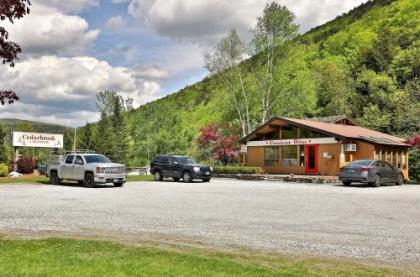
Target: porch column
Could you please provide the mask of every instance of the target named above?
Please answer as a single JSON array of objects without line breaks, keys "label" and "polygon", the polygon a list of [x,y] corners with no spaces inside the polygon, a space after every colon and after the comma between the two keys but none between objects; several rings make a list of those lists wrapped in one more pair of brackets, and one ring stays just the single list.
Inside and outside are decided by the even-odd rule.
[{"label": "porch column", "polygon": [[340,144],[340,154],[339,159],[340,167],[344,165],[345,161],[345,146],[344,144]]}]

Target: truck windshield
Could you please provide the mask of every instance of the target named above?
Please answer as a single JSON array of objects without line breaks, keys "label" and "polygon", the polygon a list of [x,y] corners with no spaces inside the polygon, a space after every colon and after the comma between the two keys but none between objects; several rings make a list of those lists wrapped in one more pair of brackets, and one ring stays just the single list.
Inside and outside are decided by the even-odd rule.
[{"label": "truck windshield", "polygon": [[111,161],[106,157],[102,155],[86,155],[84,158],[88,164],[97,163],[111,163]]},{"label": "truck windshield", "polygon": [[196,162],[193,158],[187,157],[176,157],[177,160],[182,164],[196,164]]}]

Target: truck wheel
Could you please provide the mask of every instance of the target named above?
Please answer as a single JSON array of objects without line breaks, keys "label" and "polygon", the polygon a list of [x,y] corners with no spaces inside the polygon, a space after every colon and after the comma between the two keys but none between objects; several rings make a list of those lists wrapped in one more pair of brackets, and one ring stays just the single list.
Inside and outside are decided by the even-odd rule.
[{"label": "truck wheel", "polygon": [[83,183],[85,187],[90,188],[94,188],[96,186],[93,174],[91,173],[86,173],[84,178],[84,182]]},{"label": "truck wheel", "polygon": [[55,172],[51,172],[50,177],[50,183],[54,185],[58,185],[60,184],[60,180],[57,172],[53,171]]},{"label": "truck wheel", "polygon": [[183,174],[183,180],[185,183],[189,183],[193,181],[191,174],[187,171],[186,170]]}]

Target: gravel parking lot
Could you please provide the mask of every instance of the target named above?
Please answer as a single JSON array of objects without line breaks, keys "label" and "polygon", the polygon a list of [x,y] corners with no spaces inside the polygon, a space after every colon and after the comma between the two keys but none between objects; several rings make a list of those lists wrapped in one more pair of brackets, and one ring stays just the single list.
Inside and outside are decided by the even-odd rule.
[{"label": "gravel parking lot", "polygon": [[29,185],[0,185],[0,233],[9,233],[17,230],[31,232],[63,232],[85,234],[93,231],[105,233],[109,232],[134,235],[149,233],[181,237],[187,239],[209,241],[225,244],[232,244],[267,250],[306,253],[320,255],[367,259],[402,264],[420,265],[420,186],[409,185],[374,188],[366,187],[346,187],[334,185],[300,184],[262,181],[244,181],[224,179],[214,179],[210,183],[138,182],[129,183],[121,188],[106,188],[88,189],[76,186]]}]

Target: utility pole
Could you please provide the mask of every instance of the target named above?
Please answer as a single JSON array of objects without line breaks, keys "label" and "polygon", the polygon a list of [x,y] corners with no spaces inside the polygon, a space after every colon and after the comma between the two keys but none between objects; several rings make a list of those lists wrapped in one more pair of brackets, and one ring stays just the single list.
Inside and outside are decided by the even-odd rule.
[{"label": "utility pole", "polygon": [[77,128],[78,127],[74,128],[74,137],[73,148],[73,152],[77,151],[76,150],[76,146],[77,132]]}]

